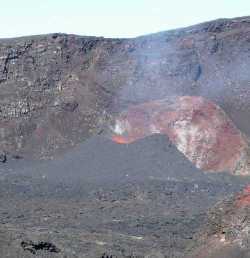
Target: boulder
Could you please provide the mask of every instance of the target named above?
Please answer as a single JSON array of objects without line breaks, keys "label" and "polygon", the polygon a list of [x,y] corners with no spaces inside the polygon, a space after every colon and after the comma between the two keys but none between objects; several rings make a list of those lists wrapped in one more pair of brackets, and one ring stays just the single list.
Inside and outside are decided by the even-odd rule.
[{"label": "boulder", "polygon": [[0,152],[0,161],[1,163],[5,163],[7,160],[7,156],[4,152]]}]

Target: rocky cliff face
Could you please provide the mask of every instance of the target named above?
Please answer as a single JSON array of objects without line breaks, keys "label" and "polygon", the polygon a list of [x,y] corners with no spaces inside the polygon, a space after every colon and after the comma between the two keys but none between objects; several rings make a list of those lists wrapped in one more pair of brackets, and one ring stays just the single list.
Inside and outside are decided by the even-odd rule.
[{"label": "rocky cliff face", "polygon": [[170,95],[192,95],[203,96],[218,103],[234,121],[237,127],[246,133],[250,135],[250,127],[248,121],[250,109],[250,94],[249,90],[250,76],[249,71],[250,57],[249,53],[250,31],[250,17],[229,20],[223,19],[173,31],[164,32],[132,39],[109,39],[60,34],[27,37],[14,39],[0,39],[0,149],[13,154],[30,155],[42,157],[49,157],[56,152],[73,145],[85,139],[94,134],[100,133],[108,118],[129,105],[166,97]]},{"label": "rocky cliff face", "polygon": [[92,134],[97,133],[99,129],[98,125],[105,109],[111,101],[110,94],[98,77],[101,71],[100,64],[114,43],[110,40],[53,34],[52,35],[0,41],[0,86],[1,90],[0,109],[0,143],[1,149],[12,152],[28,154],[34,154],[40,156],[48,156],[57,150],[84,140]]}]

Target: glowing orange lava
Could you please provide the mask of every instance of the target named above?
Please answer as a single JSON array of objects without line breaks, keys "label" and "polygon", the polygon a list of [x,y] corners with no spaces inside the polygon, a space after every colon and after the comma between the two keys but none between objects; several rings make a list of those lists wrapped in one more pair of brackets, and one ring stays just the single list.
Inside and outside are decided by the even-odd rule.
[{"label": "glowing orange lava", "polygon": [[119,144],[127,144],[131,142],[132,141],[130,141],[124,137],[116,135],[113,135],[112,137],[112,141],[113,141]]}]

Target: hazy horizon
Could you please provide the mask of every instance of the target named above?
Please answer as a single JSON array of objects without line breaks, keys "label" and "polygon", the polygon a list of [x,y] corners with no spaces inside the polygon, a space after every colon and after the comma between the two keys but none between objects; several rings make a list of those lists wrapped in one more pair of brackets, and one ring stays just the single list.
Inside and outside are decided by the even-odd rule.
[{"label": "hazy horizon", "polygon": [[55,1],[46,0],[39,2],[28,0],[20,1],[14,0],[1,3],[2,12],[0,18],[1,27],[0,30],[0,38],[7,38],[54,33],[61,33],[74,34],[86,36],[99,36],[117,38],[127,38],[194,25],[200,23],[221,18],[232,18],[246,16],[250,15],[250,2],[246,0],[232,1],[224,0],[218,1],[214,0],[203,2],[196,0],[191,0],[187,2],[178,0],[174,1],[164,0],[130,0],[124,1],[106,0],[105,2],[100,0],[84,1],[78,0],[66,1],[53,0]]}]

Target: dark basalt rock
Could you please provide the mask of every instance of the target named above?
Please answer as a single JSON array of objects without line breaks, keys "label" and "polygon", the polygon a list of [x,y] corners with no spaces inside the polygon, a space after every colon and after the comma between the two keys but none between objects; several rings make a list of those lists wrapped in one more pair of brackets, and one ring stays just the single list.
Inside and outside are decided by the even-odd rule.
[{"label": "dark basalt rock", "polygon": [[0,151],[0,162],[3,163],[7,162],[7,155],[5,153],[1,153]]},{"label": "dark basalt rock", "polygon": [[75,111],[78,106],[78,103],[76,102],[67,102],[69,103],[65,103],[62,105],[62,109],[66,111],[73,112]]},{"label": "dark basalt rock", "polygon": [[36,254],[36,252],[42,250],[42,251],[46,251],[54,253],[58,253],[61,251],[55,245],[49,242],[45,242],[41,241],[42,242],[35,243],[32,241],[22,241],[21,243],[21,247],[25,250],[26,250],[32,253],[32,254]]}]

